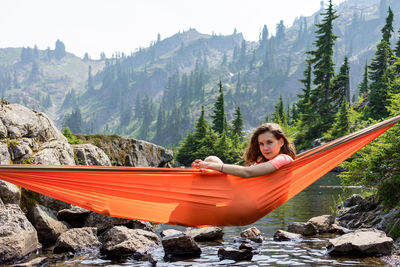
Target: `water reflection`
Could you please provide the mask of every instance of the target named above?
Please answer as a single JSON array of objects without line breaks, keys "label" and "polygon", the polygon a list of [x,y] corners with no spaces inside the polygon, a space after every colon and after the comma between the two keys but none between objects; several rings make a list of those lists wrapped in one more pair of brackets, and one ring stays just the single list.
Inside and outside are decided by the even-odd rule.
[{"label": "water reflection", "polygon": [[[286,230],[289,223],[294,222],[305,222],[312,217],[332,213],[334,206],[340,196],[343,200],[350,195],[359,191],[359,189],[346,190],[346,192],[340,187],[334,187],[340,184],[339,179],[335,174],[331,173],[322,178],[277,209],[252,225],[243,227],[224,227],[224,241],[218,242],[200,243],[202,253],[200,258],[170,263],[162,261],[164,254],[162,248],[157,248],[151,253],[158,262],[156,266],[279,266],[382,266],[386,264],[375,258],[331,258],[326,252],[327,241],[333,235],[326,235],[309,238],[305,238],[301,241],[279,242],[273,241],[272,236],[279,229]],[[234,242],[234,238],[239,236],[240,232],[251,226],[256,226],[266,238],[262,244],[253,244],[257,251],[251,261],[236,262],[229,260],[219,261],[217,254],[218,249],[222,247],[238,248],[240,244]],[[114,262],[100,258],[96,255],[83,255],[61,263],[57,263],[56,266],[150,266],[149,262],[140,262],[129,259],[122,262]],[[163,225],[155,232],[159,233],[165,229],[175,229],[184,231],[184,227]]]}]

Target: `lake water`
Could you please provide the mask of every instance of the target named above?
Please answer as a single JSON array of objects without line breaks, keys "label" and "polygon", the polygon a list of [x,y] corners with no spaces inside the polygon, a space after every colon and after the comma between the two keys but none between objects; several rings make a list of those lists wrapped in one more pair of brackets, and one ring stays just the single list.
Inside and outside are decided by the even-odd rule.
[{"label": "lake water", "polygon": [[[273,235],[278,229],[287,230],[288,223],[294,222],[304,222],[315,216],[330,214],[334,211],[334,207],[340,198],[344,199],[360,189],[345,190],[339,186],[339,179],[334,173],[329,173],[289,201],[254,224],[244,227],[223,227],[224,233],[223,241],[217,242],[199,243],[202,249],[201,258],[171,262],[166,262],[162,259],[164,255],[162,247],[151,252],[157,261],[157,266],[282,266],[385,266],[385,263],[376,258],[346,258],[330,257],[326,251],[327,240],[335,236],[327,235],[305,238],[301,241],[277,242],[273,241]],[[252,261],[246,261],[236,262],[229,260],[220,261],[217,255],[218,249],[222,247],[238,248],[240,244],[234,242],[234,238],[239,236],[241,231],[255,225],[262,233],[265,239],[261,244],[253,244],[258,253],[254,255]],[[83,254],[67,260],[56,260],[49,250],[44,252],[43,256],[49,257],[49,266],[150,266],[149,262],[140,262],[129,259],[117,262],[102,258],[95,254]],[[177,226],[162,225],[156,232],[158,233],[165,229],[171,229],[184,230],[184,228]]]}]

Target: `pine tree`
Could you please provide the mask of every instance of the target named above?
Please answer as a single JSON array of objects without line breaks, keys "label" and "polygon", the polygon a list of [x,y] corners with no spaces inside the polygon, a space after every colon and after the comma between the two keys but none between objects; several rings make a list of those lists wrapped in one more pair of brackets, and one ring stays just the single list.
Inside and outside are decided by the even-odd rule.
[{"label": "pine tree", "polygon": [[369,68],[369,79],[371,82],[369,88],[370,93],[368,96],[368,106],[365,108],[364,113],[365,117],[369,117],[378,120],[386,117],[389,115],[388,106],[389,94],[388,89],[393,78],[391,69],[389,68],[391,64],[393,53],[390,47],[389,41],[391,37],[391,33],[393,30],[392,24],[393,20],[393,13],[389,6],[388,14],[385,25],[382,29],[382,40],[377,46],[377,50]]},{"label": "pine tree", "polygon": [[92,69],[91,65],[89,65],[88,72],[87,88],[88,92],[92,93],[94,90],[93,79],[91,71]]},{"label": "pine tree", "polygon": [[312,83],[312,70],[311,61],[307,59],[306,62],[306,68],[303,73],[304,78],[299,80],[303,85],[304,88],[302,88],[303,94],[299,94],[297,95],[299,99],[297,103],[298,111],[298,113],[303,114],[309,111],[307,108],[309,105],[311,91]]},{"label": "pine tree", "polygon": [[233,122],[232,120],[232,137],[236,134],[239,138],[241,142],[243,138],[243,120],[240,108],[240,104],[238,104],[235,110]]},{"label": "pine tree", "polygon": [[359,93],[361,96],[365,97],[368,93],[369,89],[368,80],[368,67],[367,62],[364,67],[364,71],[363,78],[358,87]]},{"label": "pine tree", "polygon": [[332,98],[332,104],[333,110],[337,112],[343,101],[350,102],[350,87],[349,68],[348,59],[349,58],[345,57],[344,62],[340,68],[339,73],[335,78],[333,83]]},{"label": "pine tree", "polygon": [[328,130],[335,115],[331,107],[330,97],[332,90],[332,86],[334,75],[334,64],[332,58],[334,50],[334,44],[337,37],[333,33],[333,22],[338,16],[335,15],[336,12],[333,8],[332,1],[330,0],[324,14],[322,13],[323,17],[322,22],[316,25],[317,29],[315,32],[317,35],[317,39],[314,44],[316,48],[314,51],[307,52],[313,57],[310,60],[314,67],[314,78],[313,82],[316,87],[311,92],[310,100],[312,104],[311,109],[316,116],[308,130],[310,138],[316,138],[321,136],[323,132]]},{"label": "pine tree", "polygon": [[287,116],[284,109],[284,105],[282,97],[282,95],[280,95],[278,102],[275,106],[275,110],[272,116],[273,116],[273,120],[274,122],[279,124],[282,126],[286,126],[287,124]]},{"label": "pine tree", "polygon": [[350,126],[349,119],[349,114],[346,101],[343,101],[337,114],[334,122],[331,128],[325,136],[327,140],[331,140],[336,139],[345,135],[349,133],[349,124]]},{"label": "pine tree", "polygon": [[54,55],[57,60],[59,60],[66,56],[65,46],[63,42],[59,40],[57,40],[55,46]]},{"label": "pine tree", "polygon": [[224,97],[222,83],[220,79],[218,86],[219,86],[219,94],[216,101],[214,105],[213,114],[211,115],[212,121],[213,126],[212,127],[215,132],[219,134],[221,134],[224,130],[226,133],[227,129],[227,122],[226,115],[224,109]]}]

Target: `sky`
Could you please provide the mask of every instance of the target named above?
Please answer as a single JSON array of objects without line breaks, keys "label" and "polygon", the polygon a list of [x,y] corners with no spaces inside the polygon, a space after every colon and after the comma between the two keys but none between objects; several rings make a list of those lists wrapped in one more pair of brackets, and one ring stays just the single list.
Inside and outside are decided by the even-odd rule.
[{"label": "sky", "polygon": [[[227,35],[232,34],[235,28],[242,33],[247,41],[255,41],[259,39],[259,33],[264,24],[268,27],[269,31],[273,33],[278,22],[283,19],[285,26],[291,26],[296,17],[308,16],[319,10],[321,4],[321,0],[34,0],[2,0],[0,10],[0,48],[11,47],[24,47],[37,45],[39,49],[54,49],[56,40],[61,40],[65,45],[67,51],[81,57],[87,52],[92,59],[98,59],[103,51],[108,58],[117,51],[129,54],[140,47],[148,47],[152,41],[156,40],[159,32],[162,40],[179,32],[194,28],[201,33],[208,34]],[[336,5],[346,0],[331,0]]]}]

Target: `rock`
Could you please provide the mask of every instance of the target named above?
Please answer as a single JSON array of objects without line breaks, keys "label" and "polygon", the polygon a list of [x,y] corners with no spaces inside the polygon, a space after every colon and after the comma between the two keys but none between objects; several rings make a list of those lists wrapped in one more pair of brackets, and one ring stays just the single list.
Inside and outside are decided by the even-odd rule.
[{"label": "rock", "polygon": [[332,224],[335,222],[335,218],[333,216],[329,215],[321,215],[323,216],[319,216],[311,218],[308,222],[313,224],[316,228],[320,234],[323,233],[328,233],[330,229]]},{"label": "rock", "polygon": [[[130,220],[130,223],[126,226],[133,229],[140,229],[148,231],[154,232],[154,225],[151,223],[146,221],[134,220]],[[156,223],[155,225],[157,225]]]},{"label": "rock", "polygon": [[9,149],[11,157],[13,163],[21,163],[31,157],[33,152],[31,148],[28,143],[18,140],[11,140],[9,144]]},{"label": "rock", "polygon": [[43,113],[32,110],[18,104],[0,105],[0,116],[2,123],[0,126],[0,134],[5,138],[16,139],[25,137],[30,138],[34,137],[41,142],[46,142],[54,140],[59,140],[67,143],[66,139],[58,129],[54,125],[50,119]]},{"label": "rock", "polygon": [[361,254],[366,256],[379,255],[390,255],[391,251],[392,251],[393,239],[389,237],[382,231],[374,229],[359,229],[352,233],[345,234],[334,239],[330,239],[327,247],[329,255],[350,255]]},{"label": "rock", "polygon": [[295,222],[288,225],[288,232],[300,234],[304,236],[310,236],[315,235],[319,232],[318,231],[315,225],[310,222],[302,223],[304,222]]},{"label": "rock", "polygon": [[113,166],[130,166],[153,167],[163,167],[173,160],[173,152],[160,146],[140,140],[123,138],[116,136],[109,136],[105,139],[103,135],[87,136],[82,135],[81,138],[85,141],[90,142],[104,151],[110,159]]},{"label": "rock", "polygon": [[84,219],[92,212],[81,207],[73,206],[71,208],[67,209],[63,209],[58,211],[57,215],[56,215],[58,220],[67,222],[67,223],[71,225],[72,227],[77,228],[83,227]]},{"label": "rock", "polygon": [[2,121],[0,119],[0,138],[6,138],[8,134],[7,130]]},{"label": "rock", "polygon": [[0,179],[0,197],[2,200],[4,204],[19,204],[19,203],[21,197],[21,193],[17,186],[16,186],[13,184],[5,181],[1,181]]},{"label": "rock", "polygon": [[32,160],[34,164],[57,165],[75,165],[74,154],[71,145],[62,141],[54,141],[45,143],[41,146],[42,150],[32,156]]},{"label": "rock", "polygon": [[48,259],[45,257],[40,257],[33,259],[27,262],[12,265],[9,267],[37,267],[46,266],[48,262]]},{"label": "rock", "polygon": [[381,220],[379,224],[376,225],[377,229],[381,230],[387,233],[391,233],[390,232],[394,225],[395,226],[400,227],[400,221],[399,223],[400,213],[400,208],[396,208],[398,209],[393,209],[389,212],[381,217]]},{"label": "rock", "polygon": [[274,235],[273,237],[274,241],[286,241],[297,240],[301,239],[302,236],[300,234],[292,233],[286,231],[280,230],[278,230]]},{"label": "rock", "polygon": [[354,194],[348,198],[347,199],[343,201],[343,207],[345,208],[352,207],[359,204],[363,199],[359,194]]},{"label": "rock", "polygon": [[193,258],[200,257],[202,251],[198,245],[192,237],[182,234],[170,236],[162,239],[162,245],[164,249],[164,259],[170,261],[168,260],[173,260],[177,258]]},{"label": "rock", "polygon": [[245,249],[246,250],[253,251],[254,249],[252,246],[247,243],[243,243],[239,246],[239,250]]},{"label": "rock", "polygon": [[97,249],[102,245],[98,239],[97,234],[97,229],[93,227],[85,227],[83,228],[74,228],[67,231],[61,234],[58,238],[55,246],[53,252],[56,253],[71,252],[75,253],[89,249]]},{"label": "rock", "polygon": [[246,238],[252,241],[257,243],[261,243],[263,239],[262,235],[261,237],[261,232],[255,227],[251,227],[241,232],[240,236],[244,238]]},{"label": "rock", "polygon": [[55,213],[51,210],[41,205],[36,205],[34,209],[29,212],[28,217],[30,221],[33,225],[37,231],[39,240],[43,244],[54,244],[57,240],[60,235],[68,230],[68,226],[64,223],[57,220]]},{"label": "rock", "polygon": [[331,233],[340,234],[340,235],[349,233],[350,232],[352,231],[335,223],[333,224],[332,224],[330,229],[329,232]]},{"label": "rock", "polygon": [[225,249],[224,248],[220,248],[218,251],[218,256],[220,260],[224,260],[226,259],[233,260],[237,261],[246,260],[250,261],[252,259],[253,255],[253,253],[249,250],[244,249],[240,250],[237,250],[229,248]]},{"label": "rock", "polygon": [[54,211],[58,212],[59,210],[71,208],[72,205],[68,203],[50,197],[45,195],[38,194],[38,203]]},{"label": "rock", "polygon": [[25,216],[17,204],[7,204],[0,211],[0,263],[3,263],[21,259],[37,250],[41,247],[38,241],[37,233],[35,229]]},{"label": "rock", "polygon": [[221,239],[224,233],[223,232],[221,228],[217,227],[201,227],[199,228],[186,228],[185,232],[183,233],[185,234],[192,237],[195,241],[209,241]]},{"label": "rock", "polygon": [[111,164],[110,160],[103,150],[94,145],[90,144],[79,144],[75,145],[72,145],[77,160],[76,164],[80,165],[97,166],[111,166]]},{"label": "rock", "polygon": [[144,255],[150,247],[159,245],[160,241],[157,235],[153,232],[147,231],[140,229],[129,229],[124,226],[116,226],[107,231],[104,235],[104,241],[100,251],[110,257],[119,257],[130,256],[134,254],[139,255]]},{"label": "rock", "polygon": [[92,212],[85,218],[84,222],[84,226],[87,227],[96,227],[100,233],[101,232],[102,232],[113,227],[113,226],[128,225],[132,223],[131,220],[127,219],[113,217],[107,216],[93,212]]},{"label": "rock", "polygon": [[[0,144],[0,165],[6,165],[10,164],[10,161],[11,157],[8,149],[8,145],[5,141],[1,141]],[[1,123],[1,119],[0,121]]]},{"label": "rock", "polygon": [[163,230],[160,234],[160,235],[162,238],[175,235],[179,235],[183,234],[182,232],[174,229],[165,229],[167,230]]}]

